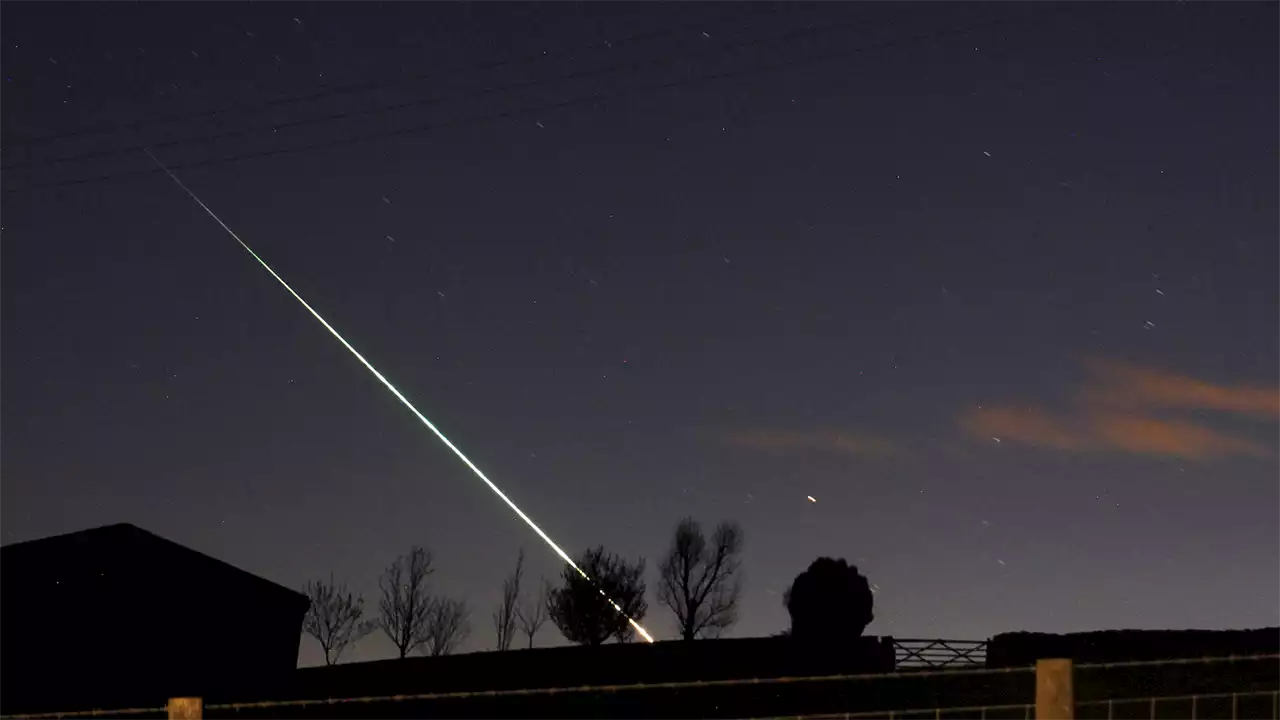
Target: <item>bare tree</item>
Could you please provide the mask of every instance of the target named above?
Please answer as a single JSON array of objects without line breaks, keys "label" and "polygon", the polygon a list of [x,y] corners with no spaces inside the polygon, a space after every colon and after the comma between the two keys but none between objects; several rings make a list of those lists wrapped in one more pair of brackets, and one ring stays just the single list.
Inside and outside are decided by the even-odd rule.
[{"label": "bare tree", "polygon": [[379,626],[397,648],[400,658],[404,658],[413,650],[425,641],[429,616],[433,603],[428,591],[427,578],[433,573],[431,552],[415,544],[407,555],[401,556],[386,568],[380,582],[381,593]]},{"label": "bare tree", "polygon": [[711,548],[707,543],[699,523],[686,517],[677,527],[672,545],[660,566],[659,602],[674,612],[682,639],[689,640],[701,637],[716,637],[737,620],[737,606],[741,591],[740,555],[743,547],[743,532],[735,523],[722,523],[715,529]]},{"label": "bare tree", "polygon": [[497,638],[497,650],[502,651],[509,650],[514,638],[516,619],[520,594],[524,555],[522,548],[518,556],[516,565],[512,575],[504,579],[502,600],[498,608],[491,615]]},{"label": "bare tree", "polygon": [[527,648],[533,648],[535,636],[548,619],[548,598],[551,591],[548,583],[544,579],[538,595],[530,595],[520,599],[516,612],[516,619],[521,632],[527,637],[528,643]]},{"label": "bare tree", "polygon": [[451,654],[470,633],[469,611],[464,601],[445,598],[438,598],[432,601],[427,617],[422,645],[424,654],[434,657]]},{"label": "bare tree", "polygon": [[632,633],[628,618],[640,622],[646,611],[644,572],[645,562],[642,558],[633,564],[619,556],[606,552],[602,546],[585,551],[576,561],[587,577],[567,564],[562,572],[562,585],[548,593],[547,613],[568,640],[581,645],[599,645],[614,637],[622,642]]},{"label": "bare tree", "polygon": [[311,601],[303,621],[303,631],[316,639],[323,650],[326,664],[334,665],[346,649],[374,630],[376,622],[363,620],[363,598],[350,592],[345,584],[336,584],[331,573],[327,583],[323,580],[308,582],[302,591]]}]

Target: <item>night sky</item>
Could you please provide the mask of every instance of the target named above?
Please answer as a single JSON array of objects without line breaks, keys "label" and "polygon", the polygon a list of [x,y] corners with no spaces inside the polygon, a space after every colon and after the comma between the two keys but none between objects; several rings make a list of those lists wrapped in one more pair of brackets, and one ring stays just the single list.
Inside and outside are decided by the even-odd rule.
[{"label": "night sky", "polygon": [[[435,587],[473,605],[471,650],[493,646],[489,616],[521,545],[535,576],[559,573],[554,554],[143,153],[153,151],[571,554],[595,544],[649,560],[649,629],[670,638],[674,627],[656,601],[657,562],[681,516],[744,525],[746,588],[738,636],[771,634],[788,626],[781,594],[817,555],[848,557],[878,588],[872,634],[980,639],[999,632],[1147,628],[1238,628],[1280,624],[1277,131],[1277,3],[973,4],[69,4],[3,3],[3,540],[7,543],[127,521],[290,587],[333,572],[375,603],[383,566],[417,542],[436,553]],[[378,635],[343,659],[385,658],[391,645]],[[317,663],[320,650],[306,638],[299,661]],[[540,642],[564,642],[549,624]]]}]

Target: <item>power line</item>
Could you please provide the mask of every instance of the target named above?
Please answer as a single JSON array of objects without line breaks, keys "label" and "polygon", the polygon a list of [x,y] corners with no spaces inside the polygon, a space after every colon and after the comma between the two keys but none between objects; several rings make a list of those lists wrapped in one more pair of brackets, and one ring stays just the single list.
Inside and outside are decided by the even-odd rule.
[{"label": "power line", "polygon": [[156,143],[141,143],[124,147],[88,152],[46,160],[18,162],[0,166],[0,171],[34,167],[42,167],[138,153],[148,148],[155,150],[205,142],[213,142],[249,136],[258,131],[291,129],[445,103],[456,100],[470,99],[563,82],[609,76],[616,73],[696,58],[712,57],[752,47],[787,43],[820,33],[848,29],[862,23],[846,22],[810,27],[779,35],[720,46],[710,51],[674,54],[602,67],[534,80],[485,88],[447,95],[318,116],[283,122],[253,126]]},{"label": "power line", "polygon": [[[49,143],[78,137],[136,129],[153,125],[209,119],[228,114],[259,111],[275,107],[352,94],[370,92],[465,74],[484,72],[527,63],[571,58],[577,54],[604,46],[611,47],[647,41],[681,33],[729,18],[738,13],[723,13],[686,24],[674,32],[669,29],[645,32],[615,40],[604,40],[573,49],[551,54],[545,52],[533,53],[474,66],[419,73],[394,80],[360,83],[331,87],[304,93],[289,95],[255,103],[243,103],[189,113],[140,119],[125,123],[103,123],[75,130],[7,141],[10,146],[22,146]],[[780,5],[770,3],[767,10],[748,17],[762,16],[779,12]]]},{"label": "power line", "polygon": [[[544,112],[636,95],[646,92],[659,91],[783,70],[798,66],[852,57],[867,51],[889,48],[915,41],[924,41],[965,34],[979,29],[1009,24],[1017,21],[996,18],[949,30],[920,34],[894,40],[747,69],[730,71],[660,83],[655,83],[624,90],[593,94],[547,104],[520,107],[495,113],[481,114],[458,120],[427,124],[401,129],[361,134],[314,143],[247,153],[235,154],[171,165],[172,170],[196,168],[236,161],[262,158],[307,151],[326,149],[359,143],[424,133],[447,128],[465,126],[527,114]],[[33,184],[4,190],[5,195],[104,182],[153,174],[161,171],[153,167],[72,180]],[[1035,13],[1036,18],[1050,18],[1066,12],[1071,6],[1059,5],[1056,12]],[[1017,20],[1030,20],[1032,13]]]},{"label": "power line", "polygon": [[[458,120],[426,124],[403,129],[362,134],[309,144],[247,153],[242,153],[172,165],[173,170],[186,169],[248,159],[256,159],[284,154],[337,147],[366,141],[383,139],[513,117],[523,114],[543,112],[633,95],[649,91],[657,91],[769,72],[812,63],[849,57],[868,50],[881,49],[917,40],[927,40],[966,33],[979,28],[1001,25],[1010,21],[996,18],[955,29],[922,34],[850,49],[744,70],[730,71],[669,82],[649,84],[626,90],[594,94],[557,102],[517,108],[501,112],[477,115]],[[155,173],[157,169],[149,169],[107,174],[86,178],[35,184],[5,190],[4,194],[26,192],[31,190],[88,184]]]}]

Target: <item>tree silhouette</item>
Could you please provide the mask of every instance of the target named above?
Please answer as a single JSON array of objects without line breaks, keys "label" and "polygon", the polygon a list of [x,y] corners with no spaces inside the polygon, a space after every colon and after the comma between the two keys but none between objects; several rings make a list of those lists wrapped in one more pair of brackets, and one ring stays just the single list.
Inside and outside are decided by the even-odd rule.
[{"label": "tree silhouette", "polygon": [[431,601],[430,608],[427,613],[421,645],[424,654],[434,657],[451,654],[470,632],[469,611],[464,601],[445,598],[438,598]]},{"label": "tree silhouette", "polygon": [[497,638],[497,649],[501,651],[509,650],[514,638],[521,594],[521,584],[523,569],[524,552],[521,548],[513,573],[504,580],[502,588],[502,598],[498,608],[494,611],[492,618]]},{"label": "tree silhouette", "polygon": [[[547,602],[547,610],[550,617],[566,638],[572,642],[584,645],[600,645],[612,638],[624,641],[631,632],[627,616],[639,622],[647,609],[643,576],[645,563],[643,559],[631,565],[625,559],[605,552],[602,546],[583,552],[576,562],[591,580],[584,578],[571,566],[566,565],[562,573],[562,585],[550,592]],[[612,606],[606,596],[621,607],[622,614]]]},{"label": "tree silhouette", "polygon": [[710,548],[699,524],[690,517],[678,523],[672,545],[660,566],[659,602],[674,612],[682,639],[689,640],[706,636],[716,637],[737,620],[737,604],[741,591],[740,573],[741,565],[739,557],[743,546],[742,528],[732,523],[722,523],[716,528]]},{"label": "tree silhouette", "polygon": [[517,607],[516,619],[522,634],[526,636],[528,641],[527,648],[533,648],[535,636],[548,618],[548,600],[551,592],[549,584],[543,579],[540,591],[537,595],[530,595],[521,599]]},{"label": "tree silhouette", "polygon": [[402,659],[426,640],[427,624],[433,602],[428,592],[427,578],[433,571],[431,553],[420,546],[413,546],[408,554],[398,558],[386,568],[380,580],[381,599],[378,625],[393,643]]},{"label": "tree silhouette", "polygon": [[828,557],[820,557],[798,576],[784,595],[784,602],[791,617],[791,637],[802,642],[838,643],[850,641],[860,636],[873,619],[873,595],[867,578],[843,559],[836,560]]},{"label": "tree silhouette", "polygon": [[307,583],[302,590],[311,602],[303,622],[303,631],[313,636],[322,647],[326,665],[334,665],[346,649],[376,628],[376,622],[363,620],[363,598],[350,592],[344,584],[336,584],[331,573],[328,582],[317,580]]}]

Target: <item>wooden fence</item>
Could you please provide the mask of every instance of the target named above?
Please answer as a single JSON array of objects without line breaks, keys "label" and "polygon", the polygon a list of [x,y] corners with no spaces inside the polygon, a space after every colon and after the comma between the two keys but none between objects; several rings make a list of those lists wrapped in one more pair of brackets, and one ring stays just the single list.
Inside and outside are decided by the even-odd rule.
[{"label": "wooden fence", "polygon": [[[1035,667],[923,669],[858,675],[750,679],[446,693],[234,703],[204,703],[201,698],[173,698],[166,707],[6,716],[0,720],[100,717],[165,717],[195,720],[205,717],[419,717],[427,715],[519,715],[528,702],[554,698],[562,707],[593,717],[609,716],[608,708],[632,707],[645,702],[666,711],[679,706],[691,716],[720,717],[755,717],[828,718],[963,718],[1042,720],[1111,720],[1171,718],[1250,720],[1280,720],[1280,654],[1172,660],[1077,664],[1068,659],[1043,659]],[[796,701],[822,694],[847,712],[814,712]],[[729,700],[749,711],[741,714],[708,714],[707,692],[715,695],[717,704]],[[422,708],[439,708],[442,712],[424,712]]]}]

